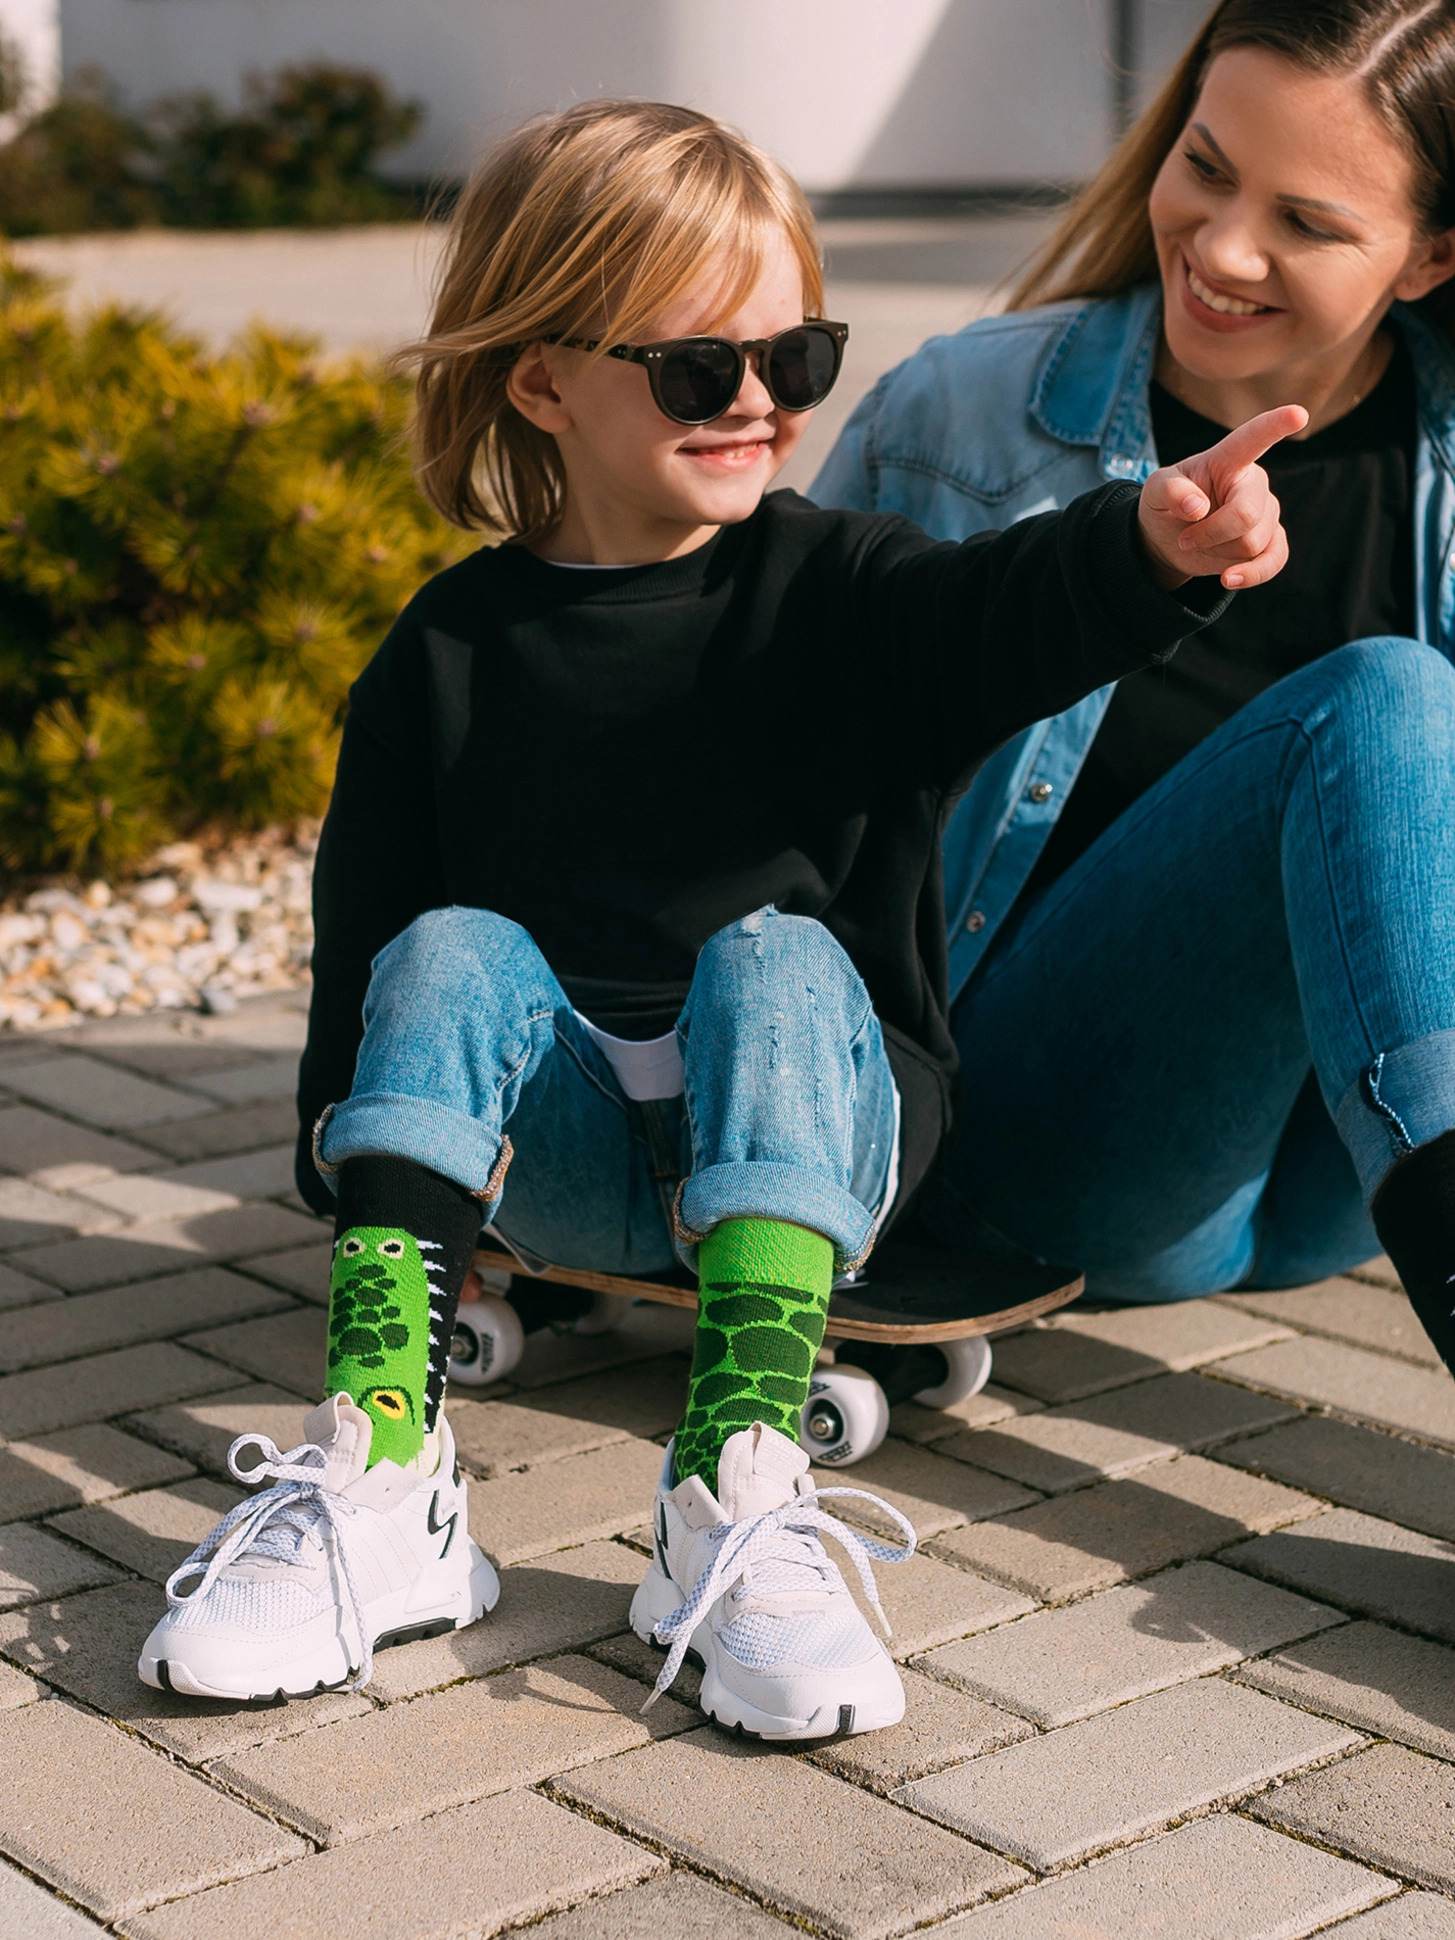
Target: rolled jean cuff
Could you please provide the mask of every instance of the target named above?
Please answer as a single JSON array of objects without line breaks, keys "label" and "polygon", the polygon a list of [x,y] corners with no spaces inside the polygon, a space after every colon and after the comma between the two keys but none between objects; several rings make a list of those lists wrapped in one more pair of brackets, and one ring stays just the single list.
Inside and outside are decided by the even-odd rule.
[{"label": "rolled jean cuff", "polygon": [[674,1213],[674,1238],[683,1263],[695,1269],[697,1246],[716,1225],[729,1218],[769,1219],[795,1224],[819,1233],[833,1242],[836,1272],[854,1271],[868,1255],[874,1236],[874,1216],[847,1190],[832,1184],[813,1171],[784,1164],[741,1162],[712,1165],[695,1172],[679,1186]]},{"label": "rolled jean cuff", "polygon": [[1409,1153],[1455,1127],[1455,1030],[1436,1032],[1378,1056],[1347,1090],[1335,1114],[1337,1128],[1356,1165],[1367,1205],[1396,1163]]},{"label": "rolled jean cuff", "polygon": [[432,1101],[411,1095],[372,1093],[327,1108],[314,1131],[314,1157],[320,1175],[335,1193],[337,1168],[348,1159],[370,1155],[386,1155],[411,1160],[448,1179],[481,1199],[488,1219],[499,1196],[511,1149],[509,1140],[490,1133],[473,1117]]}]

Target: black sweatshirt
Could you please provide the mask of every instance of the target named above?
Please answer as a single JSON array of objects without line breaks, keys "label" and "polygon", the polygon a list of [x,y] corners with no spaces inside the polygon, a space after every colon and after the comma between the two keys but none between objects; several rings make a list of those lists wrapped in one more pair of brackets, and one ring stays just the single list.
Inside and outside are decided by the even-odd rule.
[{"label": "black sweatshirt", "polygon": [[1165,594],[1152,584],[1136,530],[1137,488],[1112,484],[1054,512],[955,545],[935,543],[903,518],[824,511],[785,491],[687,557],[638,568],[564,572],[515,545],[483,549],[429,582],[409,604],[354,687],[314,878],[314,988],[300,1080],[299,1191],[320,1212],[333,1202],[310,1162],[310,1127],[325,1105],[350,1093],[372,957],[423,912],[450,904],[491,909],[528,929],[577,1008],[617,1036],[649,1037],[672,1028],[702,944],[721,927],[767,904],[823,922],[851,956],[875,1004],[902,1099],[900,1207],[921,1182],[950,1127],[956,1059],[950,1031],[939,839],[944,817],[980,762],[1010,735],[1128,671],[1160,659],[1227,604],[1216,579]]}]

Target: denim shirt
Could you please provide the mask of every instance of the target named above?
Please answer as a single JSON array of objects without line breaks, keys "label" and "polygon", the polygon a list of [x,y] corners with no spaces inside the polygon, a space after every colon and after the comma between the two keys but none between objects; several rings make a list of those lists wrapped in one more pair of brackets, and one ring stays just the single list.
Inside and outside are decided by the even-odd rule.
[{"label": "denim shirt", "polygon": [[[1160,288],[1144,287],[1107,299],[1077,300],[975,322],[955,335],[933,339],[876,385],[858,406],[809,492],[821,505],[902,513],[939,538],[956,540],[1055,508],[1109,480],[1144,480],[1156,466],[1148,396],[1161,319]],[[949,819],[943,840],[952,999],[964,990],[1024,885],[1079,772],[1114,690],[1109,686],[1014,738],[987,761]],[[1455,345],[1416,312],[1397,304],[1392,314],[1408,340],[1416,375],[1419,417],[1413,511],[1417,636],[1455,660]]]}]

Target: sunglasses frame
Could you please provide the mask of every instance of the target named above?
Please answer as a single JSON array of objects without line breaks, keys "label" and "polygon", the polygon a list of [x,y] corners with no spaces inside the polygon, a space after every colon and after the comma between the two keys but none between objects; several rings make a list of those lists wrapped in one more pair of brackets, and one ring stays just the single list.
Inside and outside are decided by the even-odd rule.
[{"label": "sunglasses frame", "polygon": [[[760,378],[777,408],[796,414],[813,409],[826,399],[840,375],[844,348],[849,334],[849,325],[820,318],[808,318],[768,338],[739,341],[711,335],[688,336],[642,344],[620,344],[607,347],[605,355],[646,367],[653,399],[659,411],[671,421],[688,426],[713,422],[733,406],[745,380],[749,355],[758,354]],[[701,343],[728,347],[736,359],[736,375],[731,394],[720,410],[706,417],[684,417],[667,406],[661,394],[661,371],[665,360],[674,350]],[[833,341],[835,357],[833,372],[822,396],[809,405],[793,406],[779,399],[771,380],[771,350],[781,339],[807,327],[826,331]],[[602,348],[602,340],[547,336],[545,342],[590,352]]]}]

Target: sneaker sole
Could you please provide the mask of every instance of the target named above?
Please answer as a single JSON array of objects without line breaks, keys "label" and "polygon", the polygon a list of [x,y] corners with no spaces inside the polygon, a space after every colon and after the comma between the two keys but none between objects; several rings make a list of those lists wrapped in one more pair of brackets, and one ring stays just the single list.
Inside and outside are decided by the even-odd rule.
[{"label": "sneaker sole", "polygon": [[[182,1659],[140,1657],[137,1673],[144,1684],[179,1696],[209,1698],[237,1704],[264,1706],[344,1689],[357,1671],[348,1661],[341,1640],[310,1657],[279,1668],[274,1689],[262,1691],[229,1687],[203,1679]],[[403,1643],[434,1637],[467,1627],[494,1608],[499,1599],[499,1582],[491,1564],[481,1555],[466,1583],[465,1613],[442,1611],[380,1632],[373,1641],[374,1653]]]}]

